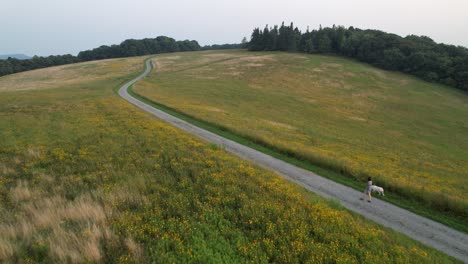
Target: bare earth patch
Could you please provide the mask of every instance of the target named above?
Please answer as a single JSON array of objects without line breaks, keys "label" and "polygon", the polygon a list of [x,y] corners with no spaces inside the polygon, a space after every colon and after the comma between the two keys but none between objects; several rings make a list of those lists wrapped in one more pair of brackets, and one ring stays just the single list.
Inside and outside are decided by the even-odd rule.
[{"label": "bare earth patch", "polygon": [[357,121],[364,122],[366,121],[366,119],[356,116],[349,116],[349,119]]},{"label": "bare earth patch", "polygon": [[208,80],[214,80],[219,78],[212,76],[211,76],[197,76],[194,78]]},{"label": "bare earth patch", "polygon": [[352,72],[347,71],[342,74],[345,76],[350,77],[354,77],[357,75]]},{"label": "bare earth patch", "polygon": [[225,59],[235,57],[235,55],[227,53],[218,53],[214,54],[205,54],[202,56],[207,58],[219,60],[220,59]]},{"label": "bare earth patch", "polygon": [[288,129],[293,130],[297,129],[296,127],[283,123],[273,121],[269,120],[262,120],[265,122],[275,127],[285,128]]},{"label": "bare earth patch", "polygon": [[343,66],[342,64],[336,63],[322,63],[321,65],[325,67],[339,68]]},{"label": "bare earth patch", "polygon": [[214,107],[205,107],[206,110],[213,112],[225,113],[226,111],[222,109]]},{"label": "bare earth patch", "polygon": [[246,66],[249,67],[259,67],[264,66],[264,64],[258,63],[247,63]]},{"label": "bare earth patch", "polygon": [[262,56],[244,56],[237,58],[224,62],[223,63],[223,64],[228,65],[237,65],[241,66],[243,62],[248,64],[251,63],[258,63],[265,62],[270,61],[268,62],[276,61],[275,56],[271,55],[264,55]]},{"label": "bare earth patch", "polygon": [[181,56],[177,56],[179,55],[175,56],[170,56],[164,57],[164,59],[169,60],[177,60],[181,58]]},{"label": "bare earth patch", "polygon": [[224,113],[227,112],[223,109],[215,107],[200,105],[194,105],[191,107],[204,111],[206,111],[220,113]]},{"label": "bare earth patch", "polygon": [[242,74],[243,74],[243,72],[237,71],[232,71],[225,73],[228,75],[234,76],[238,76]]},{"label": "bare earth patch", "polygon": [[315,99],[310,98],[306,98],[302,101],[308,102],[306,103],[316,104],[317,102],[317,100]]}]

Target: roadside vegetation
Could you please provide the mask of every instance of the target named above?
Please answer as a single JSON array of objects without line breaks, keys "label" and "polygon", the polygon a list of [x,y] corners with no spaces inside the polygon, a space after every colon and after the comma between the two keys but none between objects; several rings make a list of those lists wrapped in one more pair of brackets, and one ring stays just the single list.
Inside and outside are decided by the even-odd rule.
[{"label": "roadside vegetation", "polygon": [[[70,68],[48,68],[27,76],[23,73],[0,78],[0,231],[0,263],[85,263],[102,262],[117,263],[224,262],[401,263],[457,263],[454,259],[345,210],[335,203],[308,193],[274,174],[227,154],[223,149],[203,142],[177,130],[132,106],[117,96],[114,89],[134,77],[142,70],[144,57],[78,64]],[[71,84],[60,85],[62,80],[66,82],[75,79]]]},{"label": "roadside vegetation", "polygon": [[406,75],[381,70],[347,59],[330,56],[272,52],[216,51],[163,55],[155,58],[156,70],[146,79],[136,84],[133,89],[135,93],[175,111],[189,116],[222,131],[226,131],[278,153],[297,159],[299,163],[310,163],[348,177],[330,177],[359,189],[363,188],[368,176],[373,177],[374,183],[385,188],[389,200],[466,232],[468,214],[467,191],[468,181],[468,119],[468,98],[465,93],[440,85],[424,82]]}]

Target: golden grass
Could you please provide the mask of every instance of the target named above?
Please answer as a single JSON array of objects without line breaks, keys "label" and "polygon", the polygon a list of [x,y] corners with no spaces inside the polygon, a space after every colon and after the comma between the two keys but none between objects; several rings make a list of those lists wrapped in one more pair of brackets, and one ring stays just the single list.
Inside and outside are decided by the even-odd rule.
[{"label": "golden grass", "polygon": [[1,164],[0,167],[0,171],[2,175],[7,176],[7,175],[15,173],[15,170],[10,167],[5,165],[6,164]]},{"label": "golden grass", "polygon": [[278,122],[269,120],[263,120],[263,122],[265,122],[270,125],[274,127],[276,127],[288,129],[292,130],[297,129],[296,127],[283,123]]},{"label": "golden grass", "polygon": [[[59,262],[70,261],[74,263],[82,263],[86,261],[99,261],[101,257],[101,243],[115,238],[108,225],[103,207],[86,194],[77,197],[74,201],[70,201],[60,196],[49,196],[44,193],[36,193],[33,200],[30,188],[24,181],[20,181],[15,187],[11,189],[9,197],[16,208],[14,219],[9,219],[8,223],[0,223],[0,232],[3,238],[0,248],[0,259],[6,260],[18,253],[19,247],[14,245],[25,243],[42,243],[50,249],[48,253],[51,260]],[[72,224],[72,228],[66,226]],[[44,231],[48,231],[46,236]]]},{"label": "golden grass", "polygon": [[137,260],[140,259],[142,259],[143,255],[143,250],[141,245],[137,243],[131,238],[126,238],[125,240],[125,244],[127,247],[132,256]]},{"label": "golden grass", "polygon": [[10,193],[10,197],[11,201],[15,204],[19,204],[21,202],[29,200],[32,196],[31,192],[28,187],[27,184],[27,182],[21,181],[19,181],[16,187],[12,189]]},{"label": "golden grass", "polygon": [[122,75],[133,73],[142,68],[141,63],[142,57],[137,57],[129,59],[112,59],[79,63],[75,64],[58,66],[46,68],[0,77],[0,92],[5,91],[19,91],[32,90],[53,89],[76,85],[86,82],[104,80],[108,79],[113,76],[116,76],[116,71]]},{"label": "golden grass", "polygon": [[13,258],[14,252],[14,248],[12,244],[7,240],[6,240],[2,237],[0,237],[0,260],[4,260],[11,259],[12,256]]}]

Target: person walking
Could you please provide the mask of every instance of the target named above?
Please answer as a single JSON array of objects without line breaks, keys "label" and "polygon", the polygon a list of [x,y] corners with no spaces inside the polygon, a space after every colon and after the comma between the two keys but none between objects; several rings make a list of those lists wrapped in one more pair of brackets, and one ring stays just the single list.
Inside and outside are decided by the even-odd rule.
[{"label": "person walking", "polygon": [[[371,200],[371,194],[372,182],[371,177],[368,177],[368,180],[364,194],[367,195],[367,200],[370,204]],[[363,199],[364,198],[360,199],[363,200]]]}]

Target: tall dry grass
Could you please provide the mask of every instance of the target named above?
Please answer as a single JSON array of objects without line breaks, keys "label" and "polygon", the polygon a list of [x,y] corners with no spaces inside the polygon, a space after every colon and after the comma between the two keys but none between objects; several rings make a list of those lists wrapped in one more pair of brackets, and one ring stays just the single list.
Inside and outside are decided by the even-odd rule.
[{"label": "tall dry grass", "polygon": [[59,195],[51,196],[47,193],[31,190],[26,181],[19,181],[9,192],[10,201],[16,209],[14,218],[0,225],[0,233],[3,234],[0,253],[0,259],[11,262],[14,255],[21,255],[20,249],[24,247],[33,249],[39,245],[47,249],[48,259],[57,262],[83,263],[88,261],[97,262],[101,260],[103,244],[111,243],[117,239],[110,229],[103,207],[88,194],[84,194],[71,201]]}]

